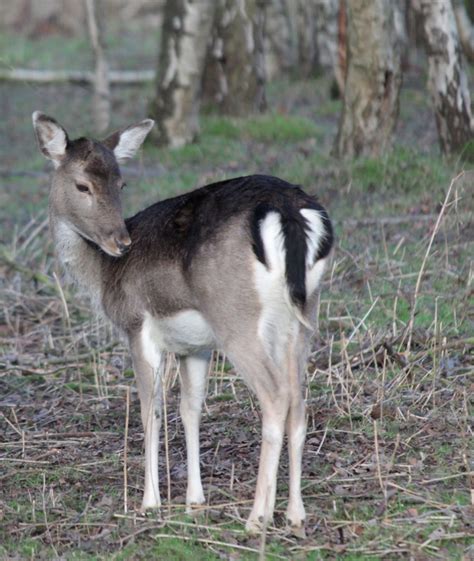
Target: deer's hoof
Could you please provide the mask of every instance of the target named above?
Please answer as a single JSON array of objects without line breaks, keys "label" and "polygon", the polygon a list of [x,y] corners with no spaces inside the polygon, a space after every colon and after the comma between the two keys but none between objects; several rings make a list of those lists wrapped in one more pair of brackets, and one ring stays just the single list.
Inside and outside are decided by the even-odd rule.
[{"label": "deer's hoof", "polygon": [[256,536],[260,534],[261,534],[263,527],[263,517],[252,517],[247,520],[245,527],[247,533],[252,536]]},{"label": "deer's hoof", "polygon": [[195,517],[199,516],[204,510],[206,508],[202,505],[204,505],[205,501],[203,500],[199,502],[186,503],[186,514]]},{"label": "deer's hoof", "polygon": [[151,500],[143,500],[142,504],[140,508],[140,512],[144,514],[147,513],[155,514],[160,512],[161,506],[161,501]]},{"label": "deer's hoof", "polygon": [[304,520],[303,520],[298,524],[296,524],[288,520],[287,527],[288,533],[295,537],[299,538],[300,539],[305,539],[306,537],[306,533],[304,524]]}]

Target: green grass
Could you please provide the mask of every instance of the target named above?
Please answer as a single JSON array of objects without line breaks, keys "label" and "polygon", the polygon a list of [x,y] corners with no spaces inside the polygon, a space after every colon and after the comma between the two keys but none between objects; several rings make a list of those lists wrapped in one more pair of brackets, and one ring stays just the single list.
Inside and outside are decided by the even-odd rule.
[{"label": "green grass", "polygon": [[322,130],[313,122],[302,117],[272,113],[260,114],[248,118],[232,119],[224,117],[210,116],[204,117],[202,130],[204,140],[208,137],[216,137],[228,140],[249,139],[264,143],[298,142],[310,138],[321,138]]},{"label": "green grass", "polygon": [[37,40],[32,40],[19,33],[12,33],[2,30],[0,37],[0,50],[1,54],[0,63],[2,67],[23,67],[39,69],[50,69],[55,70],[72,67],[78,70],[92,68],[92,55],[87,36],[68,37],[67,41],[63,36],[54,34]]},{"label": "green grass", "polygon": [[[0,66],[7,68],[14,67],[55,70],[93,70],[93,55],[86,29],[83,34],[65,36],[61,34],[46,34],[33,39],[28,38],[23,34],[2,29],[0,36]],[[160,33],[150,29],[145,32],[133,22],[123,27],[113,22],[107,22],[106,33],[106,46],[108,50],[108,58],[112,69],[130,70],[135,69],[154,68],[156,53],[159,45]]]},{"label": "green grass", "polygon": [[307,119],[301,117],[275,114],[270,113],[251,118],[246,121],[242,128],[244,134],[257,141],[267,143],[271,143],[296,142],[315,137],[320,137],[322,133],[320,129],[312,122]]},{"label": "green grass", "polygon": [[355,187],[372,192],[387,194],[398,196],[405,194],[412,196],[431,190],[431,195],[446,188],[452,175],[452,167],[438,156],[429,156],[420,154],[411,148],[396,147],[379,159],[367,158],[362,158],[354,162],[352,166],[351,175]]}]

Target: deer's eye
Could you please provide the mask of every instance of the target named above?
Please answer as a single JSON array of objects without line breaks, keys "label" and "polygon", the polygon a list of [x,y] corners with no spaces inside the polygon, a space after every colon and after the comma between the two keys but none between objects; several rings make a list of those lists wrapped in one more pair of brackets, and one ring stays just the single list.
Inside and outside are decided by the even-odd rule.
[{"label": "deer's eye", "polygon": [[123,190],[127,185],[125,182],[121,184],[120,189]]},{"label": "deer's eye", "polygon": [[90,193],[90,190],[88,186],[84,184],[78,183],[76,185],[77,190],[83,193]]}]

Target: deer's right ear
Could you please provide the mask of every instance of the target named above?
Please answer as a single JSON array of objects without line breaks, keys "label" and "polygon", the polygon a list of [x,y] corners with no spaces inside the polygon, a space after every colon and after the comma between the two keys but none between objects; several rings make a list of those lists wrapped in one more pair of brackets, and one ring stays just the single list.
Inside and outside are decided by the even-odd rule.
[{"label": "deer's right ear", "polygon": [[65,155],[68,142],[68,136],[63,127],[52,118],[36,110],[32,116],[33,124],[39,147],[44,156],[52,160],[55,167],[58,167]]}]

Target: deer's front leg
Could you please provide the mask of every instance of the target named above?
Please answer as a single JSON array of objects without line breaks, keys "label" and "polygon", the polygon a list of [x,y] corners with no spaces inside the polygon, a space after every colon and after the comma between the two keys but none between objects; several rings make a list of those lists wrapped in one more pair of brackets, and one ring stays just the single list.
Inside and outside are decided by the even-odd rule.
[{"label": "deer's front leg", "polygon": [[192,511],[192,505],[199,505],[205,502],[200,473],[200,460],[199,427],[202,407],[205,397],[210,355],[207,353],[190,356],[183,358],[180,363],[181,383],[181,395],[180,412],[185,432],[187,455],[187,465],[188,479],[186,499],[187,512]]},{"label": "deer's front leg", "polygon": [[140,401],[141,409],[141,416],[144,429],[145,443],[145,483],[142,510],[157,508],[161,506],[159,487],[158,462],[159,440],[159,433],[161,425],[162,399],[162,374],[163,356],[151,339],[147,338],[144,331],[131,345],[132,357]]}]

